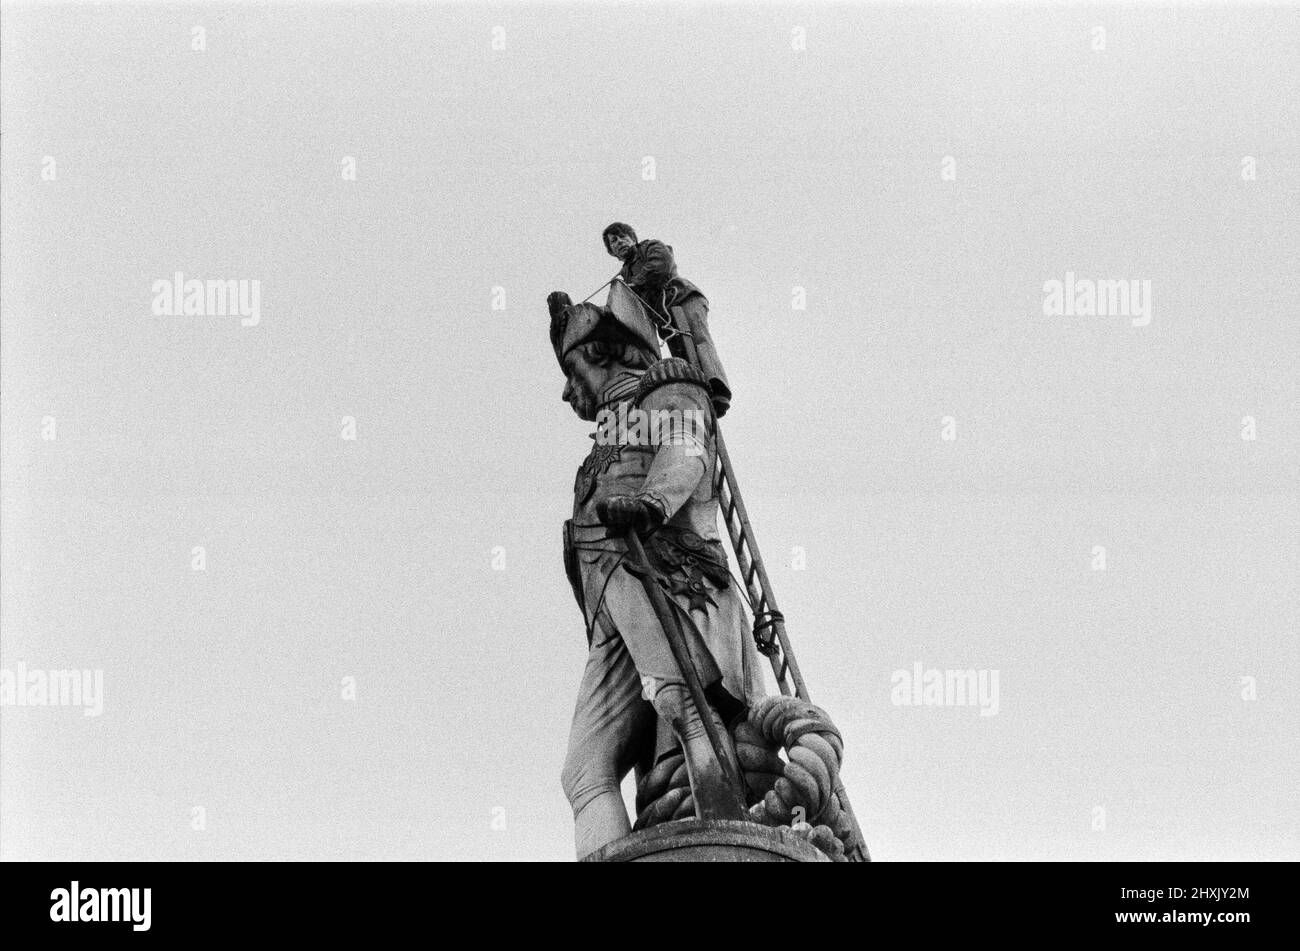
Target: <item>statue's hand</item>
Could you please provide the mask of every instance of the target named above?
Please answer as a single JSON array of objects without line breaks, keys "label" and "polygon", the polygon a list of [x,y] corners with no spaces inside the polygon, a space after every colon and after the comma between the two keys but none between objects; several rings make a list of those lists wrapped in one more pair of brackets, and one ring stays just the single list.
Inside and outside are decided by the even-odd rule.
[{"label": "statue's hand", "polygon": [[620,535],[632,529],[640,533],[657,527],[663,520],[663,514],[657,506],[644,500],[630,496],[620,495],[600,501],[597,505],[597,515],[601,522]]},{"label": "statue's hand", "polygon": [[567,293],[560,291],[554,291],[547,296],[547,303],[549,312],[552,317],[572,304],[571,299]]}]

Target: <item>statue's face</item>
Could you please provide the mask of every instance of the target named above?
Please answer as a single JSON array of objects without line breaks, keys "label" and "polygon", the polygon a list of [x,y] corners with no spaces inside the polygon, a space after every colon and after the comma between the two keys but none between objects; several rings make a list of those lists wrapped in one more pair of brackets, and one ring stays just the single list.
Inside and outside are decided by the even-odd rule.
[{"label": "statue's face", "polygon": [[625,234],[620,233],[609,235],[607,243],[607,247],[611,255],[621,260],[625,259],[635,246],[635,244],[631,237]]},{"label": "statue's face", "polygon": [[581,352],[581,348],[575,348],[565,356],[563,364],[566,380],[561,399],[570,404],[576,415],[583,420],[595,421],[598,404],[598,395],[605,385],[608,369],[593,365]]}]

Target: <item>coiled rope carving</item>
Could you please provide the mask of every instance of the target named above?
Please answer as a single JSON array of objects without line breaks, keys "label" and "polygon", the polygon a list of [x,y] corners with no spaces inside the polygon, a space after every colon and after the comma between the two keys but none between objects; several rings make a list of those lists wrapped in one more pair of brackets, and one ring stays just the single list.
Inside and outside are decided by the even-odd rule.
[{"label": "coiled rope carving", "polygon": [[[845,846],[851,844],[852,825],[834,792],[843,755],[842,738],[827,714],[821,708],[794,697],[770,696],[759,700],[732,732],[748,794],[749,816],[756,822],[769,826],[790,825],[808,835],[811,842],[835,861],[844,861]],[[694,802],[690,792],[684,757],[678,750],[658,763],[639,783],[636,805],[638,816],[634,829],[644,829],[663,822],[694,816]],[[786,759],[778,754],[783,748]]]}]

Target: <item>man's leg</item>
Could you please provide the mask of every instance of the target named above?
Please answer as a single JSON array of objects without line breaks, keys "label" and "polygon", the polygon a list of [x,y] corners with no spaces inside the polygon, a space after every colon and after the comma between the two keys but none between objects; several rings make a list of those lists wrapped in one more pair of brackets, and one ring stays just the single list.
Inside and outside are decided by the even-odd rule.
[{"label": "man's leg", "polygon": [[574,811],[576,851],[579,859],[632,831],[619,786],[647,742],[653,742],[654,710],[642,699],[640,677],[622,640],[603,611],[597,622],[576,705],[561,783]]},{"label": "man's leg", "polygon": [[[716,414],[719,418],[725,415],[730,406],[732,395],[728,380],[710,334],[708,323],[708,309],[706,301],[697,295],[689,298],[683,303],[673,306],[682,310],[686,325],[694,342],[701,369],[708,381]],[[684,342],[678,337],[669,337],[669,351],[675,356],[687,358],[687,352]]]}]

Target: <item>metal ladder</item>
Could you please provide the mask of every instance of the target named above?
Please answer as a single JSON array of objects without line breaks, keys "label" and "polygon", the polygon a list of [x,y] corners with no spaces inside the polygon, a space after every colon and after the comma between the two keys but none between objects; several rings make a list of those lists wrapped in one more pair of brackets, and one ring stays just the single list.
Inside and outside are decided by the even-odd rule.
[{"label": "metal ladder", "polygon": [[[714,483],[727,531],[748,593],[754,619],[753,633],[758,651],[768,657],[778,687],[783,695],[796,697],[811,704],[811,698],[795,657],[785,625],[784,617],[777,606],[770,581],[758,548],[719,423],[715,420],[716,461]],[[850,861],[870,862],[868,849],[842,782],[837,776],[834,792],[853,829],[855,842],[849,844],[846,853]],[[698,369],[700,361],[680,307],[672,307],[672,326],[684,339],[690,363]]]}]

